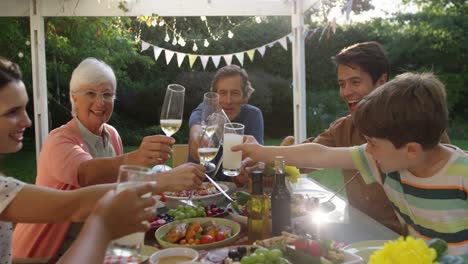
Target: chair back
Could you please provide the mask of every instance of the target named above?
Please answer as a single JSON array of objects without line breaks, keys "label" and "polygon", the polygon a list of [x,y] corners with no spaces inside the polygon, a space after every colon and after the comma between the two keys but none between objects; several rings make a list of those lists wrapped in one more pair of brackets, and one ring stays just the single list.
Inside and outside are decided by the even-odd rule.
[{"label": "chair back", "polygon": [[173,168],[177,167],[177,166],[187,162],[188,154],[188,144],[174,144],[172,147],[173,152],[172,155],[172,166]]}]

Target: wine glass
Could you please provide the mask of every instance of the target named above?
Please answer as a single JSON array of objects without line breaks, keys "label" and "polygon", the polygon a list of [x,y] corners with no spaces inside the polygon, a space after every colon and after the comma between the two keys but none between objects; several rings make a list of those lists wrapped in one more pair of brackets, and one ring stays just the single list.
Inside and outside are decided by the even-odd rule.
[{"label": "wine glass", "polygon": [[214,164],[209,161],[213,160],[216,156],[223,138],[223,131],[224,125],[226,121],[223,115],[219,113],[213,113],[207,118],[205,122],[206,126],[203,130],[198,143],[198,153],[200,161],[200,164],[204,165],[207,172],[212,172],[215,168]]},{"label": "wine glass", "polygon": [[[177,132],[181,128],[184,106],[185,89],[182,85],[176,84],[171,84],[167,87],[163,104],[160,117],[160,125],[162,130],[167,136],[171,136]],[[163,165],[163,171],[166,171],[166,166]]]},{"label": "wine glass", "polygon": [[177,132],[180,128],[182,123],[182,119],[184,107],[184,103],[185,89],[182,85],[174,84],[170,84],[167,88],[161,112],[160,119],[160,124],[161,128],[166,135],[167,136],[171,136]]},{"label": "wine glass", "polygon": [[[202,114],[201,119],[201,123],[202,133],[207,133],[210,137],[216,130],[216,124],[208,124],[209,120],[208,120],[210,116],[214,113],[218,113],[221,109],[219,102],[219,97],[218,93],[212,92],[206,92],[204,95]],[[217,167],[213,163],[207,162],[205,167],[208,173],[212,171]]]}]

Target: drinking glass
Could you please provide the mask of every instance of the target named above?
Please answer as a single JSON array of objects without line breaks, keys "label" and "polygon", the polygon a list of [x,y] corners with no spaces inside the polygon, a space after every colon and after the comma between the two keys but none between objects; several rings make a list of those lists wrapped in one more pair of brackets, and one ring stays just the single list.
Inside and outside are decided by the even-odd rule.
[{"label": "drinking glass", "polygon": [[244,130],[244,125],[239,123],[226,123],[224,126],[223,152],[223,173],[228,176],[238,176],[240,173],[242,155],[242,151],[234,152],[231,151],[231,147],[235,145],[242,144],[243,140]]},{"label": "drinking glass", "polygon": [[[208,119],[215,113],[220,112],[221,108],[219,102],[219,95],[214,92],[206,92],[204,95],[202,112],[201,119],[201,123],[202,133],[207,133],[209,137],[215,132],[216,128],[216,124],[214,124]],[[206,162],[205,167],[207,172],[211,172],[215,170],[216,166],[210,162]],[[221,126],[225,125],[223,123]]]},{"label": "drinking glass", "polygon": [[218,113],[214,113],[209,117],[208,117],[206,122],[207,126],[203,131],[200,137],[198,144],[198,155],[200,160],[200,164],[204,165],[208,173],[212,171],[216,168],[210,168],[209,164],[211,160],[215,158],[218,152],[223,134],[222,132],[224,125],[225,121],[224,116]]},{"label": "drinking glass", "polygon": [[[167,87],[163,104],[160,117],[160,124],[161,128],[166,135],[167,136],[171,136],[177,132],[181,128],[184,106],[185,89],[182,85],[176,84],[171,84]],[[166,167],[163,163],[161,171],[166,171]]]},{"label": "drinking glass", "polygon": [[167,136],[171,136],[177,132],[181,128],[184,106],[185,89],[182,85],[174,84],[170,84],[167,88],[161,112],[160,119],[160,124],[161,128],[166,135]]},{"label": "drinking glass", "polygon": [[[142,183],[152,181],[154,180],[151,169],[145,167],[132,165],[121,165],[119,169],[118,181],[116,189],[117,193],[131,187],[136,186]],[[144,243],[144,232],[137,232],[122,237],[113,241],[112,242],[109,249],[111,254],[117,256],[136,256],[140,254],[141,248]],[[150,197],[151,193],[143,194],[143,197]]]}]

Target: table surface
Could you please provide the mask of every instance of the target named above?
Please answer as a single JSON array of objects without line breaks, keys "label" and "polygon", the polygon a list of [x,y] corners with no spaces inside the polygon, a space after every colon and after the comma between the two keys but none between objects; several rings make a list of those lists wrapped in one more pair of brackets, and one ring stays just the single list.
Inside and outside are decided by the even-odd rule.
[{"label": "table surface", "polygon": [[[352,206],[344,199],[337,195],[331,200],[336,207],[336,209],[328,214],[316,216],[306,216],[297,218],[292,221],[298,223],[307,228],[316,229],[319,237],[347,243],[351,243],[368,240],[392,240],[400,237],[397,233],[376,221]],[[312,196],[316,195],[323,201],[325,201],[334,194],[326,187],[315,181],[307,177],[300,177],[297,183],[292,184],[293,192],[308,193]],[[318,217],[323,220],[317,220]]]}]

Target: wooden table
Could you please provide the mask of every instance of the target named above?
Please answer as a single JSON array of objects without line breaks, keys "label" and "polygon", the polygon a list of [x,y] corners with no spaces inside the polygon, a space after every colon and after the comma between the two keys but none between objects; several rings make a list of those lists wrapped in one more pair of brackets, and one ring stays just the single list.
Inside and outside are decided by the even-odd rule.
[{"label": "wooden table", "polygon": [[[324,221],[319,224],[313,224],[317,221],[311,216],[306,216],[293,219],[293,222],[312,229],[318,228],[318,237],[348,243],[350,243],[367,240],[392,240],[400,237],[397,233],[376,221],[352,206],[344,199],[337,195],[331,200],[336,207],[334,211],[321,217]],[[329,198],[333,193],[330,189],[307,177],[300,177],[297,183],[292,184],[293,192],[308,193],[312,196],[316,195],[321,196],[325,193],[326,197],[321,199],[323,201]]]}]

